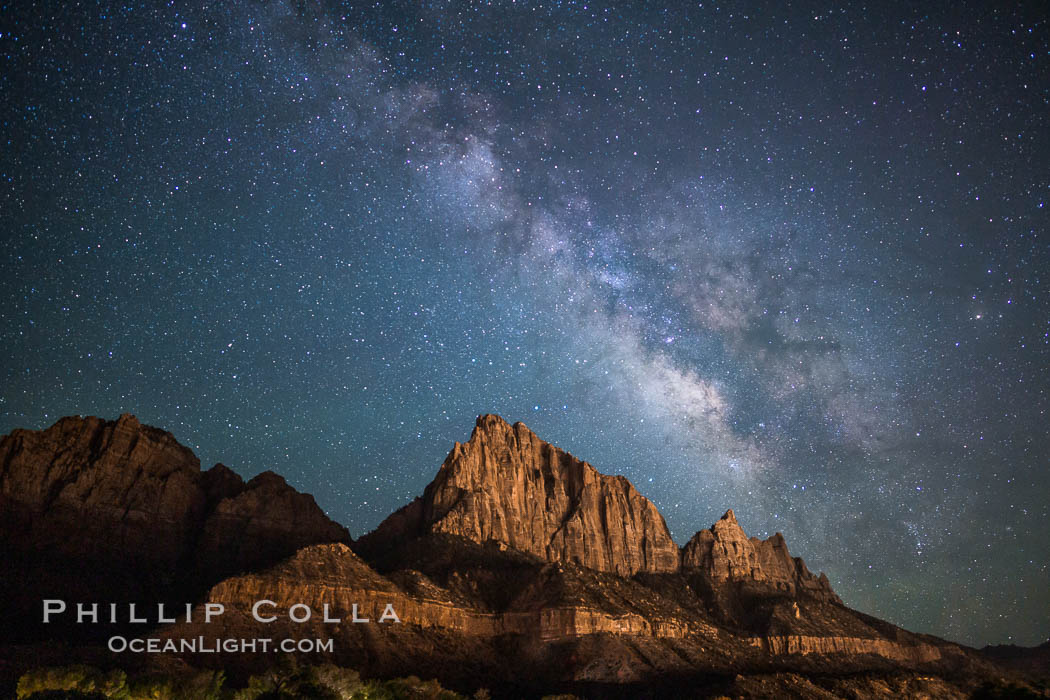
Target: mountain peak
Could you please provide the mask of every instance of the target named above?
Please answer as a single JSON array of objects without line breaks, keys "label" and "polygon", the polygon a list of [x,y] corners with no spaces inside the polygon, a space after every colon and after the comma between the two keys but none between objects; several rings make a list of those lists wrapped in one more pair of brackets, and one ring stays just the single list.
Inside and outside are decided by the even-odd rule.
[{"label": "mountain peak", "polygon": [[329,520],[310,496],[298,493],[276,474],[264,472],[247,483],[222,464],[202,473],[197,457],[165,430],[140,423],[134,415],[125,412],[115,422],[95,417],[66,417],[43,431],[18,430],[0,438],[0,523],[16,521],[21,529],[20,546],[78,556],[126,557],[166,572],[165,576],[205,574],[210,575],[277,559],[308,543],[350,540],[345,528]]},{"label": "mountain peak", "polygon": [[747,537],[731,508],[709,529],[698,532],[681,551],[673,542],[664,520],[653,503],[643,497],[625,477],[600,474],[592,465],[540,439],[520,421],[512,425],[497,414],[481,414],[467,443],[456,442],[424,494],[386,519],[378,529],[358,540],[357,549],[372,557],[407,540],[433,533],[457,535],[481,543],[493,541],[552,562],[572,562],[596,570],[629,576],[639,572],[657,573],[684,570],[699,572],[716,581],[759,583],[762,587],[794,592],[805,590],[819,598],[838,601],[825,578],[813,577],[800,558],[792,558],[779,532],[765,541]]},{"label": "mountain peak", "polygon": [[125,425],[131,427],[136,427],[140,425],[140,423],[135,415],[129,412],[121,413],[116,422],[119,425]]},{"label": "mountain peak", "polygon": [[488,414],[480,414],[476,420],[476,427],[484,429],[492,427],[511,427],[508,421],[498,414],[486,413]]},{"label": "mountain peak", "polygon": [[[538,440],[533,431],[520,421],[511,423],[498,414],[480,414],[476,420],[475,427],[468,442],[474,442],[480,439],[494,440],[507,439],[514,441],[522,441],[530,438]],[[511,435],[522,436],[515,438],[510,438]]]},{"label": "mountain peak", "polygon": [[573,562],[594,569],[627,575],[642,571],[675,571],[678,566],[678,550],[660,513],[625,478],[602,475],[589,464],[539,438],[521,422],[511,425],[498,415],[485,414],[478,417],[475,429],[467,443],[456,443],[421,499],[390,517],[373,534],[363,539],[366,547],[390,544],[401,536],[429,532],[455,534],[482,543],[492,540],[550,561]]},{"label": "mountain peak", "polygon": [[822,574],[818,577],[810,572],[800,557],[791,557],[782,534],[778,532],[764,540],[754,537],[748,537],[737,521],[734,512],[730,508],[710,529],[698,531],[682,549],[681,565],[684,570],[700,571],[716,581],[731,581],[750,584],[755,583],[794,594],[803,591],[822,600],[841,602],[831,589],[828,579]]}]

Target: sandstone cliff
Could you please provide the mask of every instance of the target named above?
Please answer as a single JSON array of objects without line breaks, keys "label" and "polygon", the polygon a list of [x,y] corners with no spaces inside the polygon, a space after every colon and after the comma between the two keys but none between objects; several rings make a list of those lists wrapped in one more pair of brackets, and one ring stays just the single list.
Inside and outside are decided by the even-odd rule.
[{"label": "sandstone cliff", "polygon": [[766,540],[746,536],[731,510],[710,529],[698,532],[679,552],[658,510],[623,477],[602,475],[587,463],[542,440],[520,422],[512,426],[497,415],[481,415],[467,444],[456,443],[422,496],[389,517],[376,531],[361,538],[356,547],[367,556],[375,557],[407,540],[429,533],[449,533],[481,543],[493,541],[551,562],[571,562],[597,570],[620,574],[684,572],[704,574],[715,586],[727,581],[791,595],[803,593],[831,602],[840,602],[825,575],[813,576],[801,558],[792,558],[780,532]]},{"label": "sandstone cliff", "polygon": [[[690,632],[688,621],[646,614],[644,609],[608,611],[592,603],[562,599],[544,600],[542,596],[527,596],[502,610],[484,609],[432,579],[424,589],[417,583],[409,591],[374,571],[344,544],[305,547],[290,558],[267,570],[227,579],[213,587],[207,596],[209,601],[222,603],[229,609],[250,615],[250,605],[261,599],[273,601],[272,612],[282,615],[293,605],[306,605],[316,613],[322,613],[326,605],[332,618],[352,622],[355,604],[361,617],[376,622],[388,604],[396,611],[401,624],[442,630],[474,637],[494,637],[509,634],[521,634],[549,641],[605,632],[679,638]],[[524,584],[523,589],[532,588],[537,582],[550,586],[550,572],[536,571],[537,579]],[[694,632],[716,633],[714,628],[694,622]],[[573,576],[563,570],[554,575]],[[213,633],[229,633],[216,627]],[[642,595],[639,604],[652,595]],[[172,628],[173,635],[182,628]]]},{"label": "sandstone cliff", "polygon": [[747,536],[737,522],[733,510],[729,511],[709,529],[698,531],[682,549],[681,566],[684,571],[700,571],[716,582],[731,582],[763,586],[792,595],[804,593],[832,602],[841,603],[824,574],[813,575],[800,557],[791,558],[782,534],[778,533],[765,540]]},{"label": "sandstone cliff", "polygon": [[[496,416],[481,416],[468,443],[455,445],[425,493],[350,548],[347,531],[327,519],[310,496],[298,493],[275,474],[265,472],[247,483],[221,463],[203,473],[195,456],[166,433],[124,415],[116,422],[68,417],[46,431],[16,431],[0,440],[0,579],[5,626],[0,638],[38,620],[39,600],[56,592],[71,601],[141,601],[202,602],[223,602],[228,612],[207,625],[199,614],[161,630],[71,624],[86,642],[102,643],[112,634],[151,635],[173,640],[271,637],[335,641],[327,657],[370,674],[437,676],[471,688],[480,677],[518,692],[523,681],[590,692],[598,684],[694,689],[696,679],[757,670],[842,673],[914,670],[951,673],[980,666],[967,651],[945,641],[913,634],[843,606],[824,577],[815,577],[800,559],[791,557],[782,536],[748,539],[731,510],[710,529],[699,532],[679,552],[657,510],[622,477],[611,477],[539,439],[521,423],[511,426]],[[240,671],[272,667],[273,653],[190,654],[182,658]],[[271,600],[277,619],[265,624],[252,619],[251,606],[258,600]],[[46,651],[59,635],[51,626],[36,637]],[[313,611],[307,623],[289,620],[291,607]],[[389,604],[401,621],[378,622]],[[193,571],[196,589],[175,578]],[[324,606],[340,622],[325,621]],[[353,621],[355,607],[368,624]]]},{"label": "sandstone cliff", "polygon": [[361,546],[374,551],[403,538],[430,532],[455,534],[478,542],[495,541],[550,561],[574,562],[597,570],[629,575],[639,572],[669,572],[678,569],[678,550],[660,513],[652,503],[638,493],[625,477],[602,475],[590,465],[540,439],[521,422],[512,426],[497,415],[481,415],[467,444],[456,443],[421,498],[393,515],[371,536],[365,538]]},{"label": "sandstone cliff", "polygon": [[[643,575],[629,578],[572,564],[547,563],[534,556],[474,543],[455,536],[427,534],[411,558],[412,566],[381,575],[343,544],[306,547],[274,567],[225,580],[212,588],[207,601],[224,604],[224,615],[205,625],[199,608],[190,624],[182,621],[159,632],[160,638],[174,640],[251,638],[264,628],[267,637],[332,640],[325,658],[375,674],[406,674],[429,668],[448,681],[468,684],[477,677],[506,682],[528,678],[551,687],[568,682],[626,683],[688,678],[690,674],[761,669],[833,669],[836,673],[886,669],[938,669],[969,663],[966,651],[941,640],[915,635],[843,607],[808,598],[773,612],[774,623],[761,632],[717,623],[705,611],[704,600],[692,591],[680,573]],[[253,620],[251,606],[266,599],[264,614],[277,617],[263,626]],[[289,620],[294,605],[300,617],[309,609],[310,618],[306,623]],[[266,654],[256,654],[249,662],[265,664]],[[399,619],[379,621],[388,609]],[[244,664],[243,653],[225,660]],[[503,595],[492,597],[490,587],[500,587]]]},{"label": "sandstone cliff", "polygon": [[309,544],[350,540],[346,530],[326,517],[311,496],[299,493],[277,475],[266,471],[247,483],[222,464],[202,473],[196,456],[166,432],[140,423],[127,413],[115,421],[75,417],[64,418],[44,431],[16,430],[0,439],[0,540],[6,547],[39,554],[66,555],[82,560],[119,561],[141,574],[164,581],[192,572],[208,582],[240,570],[274,562]]}]

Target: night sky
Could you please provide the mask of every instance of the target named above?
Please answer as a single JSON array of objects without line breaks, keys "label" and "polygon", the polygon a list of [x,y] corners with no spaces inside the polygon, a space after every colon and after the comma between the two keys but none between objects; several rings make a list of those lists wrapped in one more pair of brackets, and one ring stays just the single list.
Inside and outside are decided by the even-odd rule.
[{"label": "night sky", "polygon": [[466,441],[478,413],[497,412],[608,472],[624,474],[660,508],[679,544],[732,507],[749,535],[784,533],[792,552],[827,574],[845,603],[912,629],[967,643],[1041,643],[1050,635],[1050,377],[1050,57],[1045,5],[878,3],[867,8],[822,4],[672,3],[667,11],[585,3],[376,3],[372,6],[304,3],[36,3],[0,4],[0,430],[46,427],[62,416],[135,414],[192,447],[206,467],[220,460],[247,477],[269,468],[283,474],[359,537],[424,489],[455,440]]}]

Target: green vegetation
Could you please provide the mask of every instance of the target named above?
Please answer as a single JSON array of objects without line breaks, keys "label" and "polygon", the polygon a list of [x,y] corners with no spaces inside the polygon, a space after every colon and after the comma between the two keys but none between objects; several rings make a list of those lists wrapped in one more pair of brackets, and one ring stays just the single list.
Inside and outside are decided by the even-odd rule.
[{"label": "green vegetation", "polygon": [[66,697],[80,697],[129,698],[126,674],[119,670],[104,673],[88,666],[77,665],[68,667],[35,669],[24,674],[19,680],[17,686],[17,698],[46,698],[63,697],[51,691],[64,691]]},{"label": "green vegetation", "polygon": [[[223,671],[204,671],[178,676],[146,674],[129,678],[123,670],[104,672],[86,665],[34,669],[23,674],[17,685],[17,699],[22,700],[87,699],[96,700],[404,700],[466,700],[464,696],[444,688],[435,680],[422,680],[414,676],[390,680],[363,680],[356,671],[329,664],[317,666],[300,666],[291,660],[285,660],[266,672],[251,677],[244,689],[226,687]],[[488,700],[488,690],[480,689],[474,695],[475,700]]]}]

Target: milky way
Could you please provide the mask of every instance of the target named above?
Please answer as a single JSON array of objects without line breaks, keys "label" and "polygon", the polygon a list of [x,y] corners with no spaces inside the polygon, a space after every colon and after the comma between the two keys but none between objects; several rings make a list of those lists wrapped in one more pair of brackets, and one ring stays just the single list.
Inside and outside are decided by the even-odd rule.
[{"label": "milky way", "polygon": [[246,476],[274,468],[359,536],[423,489],[455,440],[467,440],[476,414],[495,411],[608,472],[625,474],[660,508],[679,543],[732,507],[749,535],[784,532],[792,552],[826,573],[847,604],[913,629],[969,643],[1040,643],[1050,634],[1050,440],[1048,436],[1050,105],[1047,25],[1037,4],[1010,9],[953,3],[949,10],[880,3],[878,17],[857,9],[716,4],[648,11],[582,3],[384,4],[380,7],[269,3],[43,5],[21,2],[0,8],[0,213],[1,430],[45,427],[64,414],[135,415],[193,447],[206,467],[221,460]]}]

